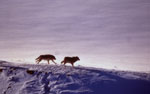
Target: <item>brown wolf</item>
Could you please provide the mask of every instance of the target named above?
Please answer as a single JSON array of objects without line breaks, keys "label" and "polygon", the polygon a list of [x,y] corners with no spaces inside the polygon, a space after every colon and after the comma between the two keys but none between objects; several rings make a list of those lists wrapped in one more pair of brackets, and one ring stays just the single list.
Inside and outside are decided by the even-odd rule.
[{"label": "brown wolf", "polygon": [[65,57],[63,61],[60,63],[65,65],[67,63],[71,63],[72,65],[72,67],[74,67],[74,63],[79,60],[80,60],[79,57],[75,56],[76,57]]},{"label": "brown wolf", "polygon": [[57,63],[53,61],[56,60],[55,56],[48,54],[45,55],[41,55],[37,58],[36,59],[37,64],[39,64],[39,62],[43,60],[47,60],[48,63],[48,65],[50,60],[54,63],[56,64]]}]

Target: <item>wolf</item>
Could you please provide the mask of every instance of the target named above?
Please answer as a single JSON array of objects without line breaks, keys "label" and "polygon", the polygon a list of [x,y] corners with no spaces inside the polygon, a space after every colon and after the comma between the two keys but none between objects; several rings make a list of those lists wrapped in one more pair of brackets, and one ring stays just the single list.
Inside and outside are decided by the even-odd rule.
[{"label": "wolf", "polygon": [[75,62],[80,60],[78,56],[73,56],[75,57],[65,57],[63,61],[60,63],[65,65],[67,63],[71,63],[72,67],[74,67],[74,64]]},{"label": "wolf", "polygon": [[39,64],[40,61],[45,60],[48,62],[48,65],[50,60],[55,64],[57,63],[53,60],[56,60],[55,56],[50,54],[44,54],[46,55],[41,55],[37,58],[36,59],[37,64]]}]

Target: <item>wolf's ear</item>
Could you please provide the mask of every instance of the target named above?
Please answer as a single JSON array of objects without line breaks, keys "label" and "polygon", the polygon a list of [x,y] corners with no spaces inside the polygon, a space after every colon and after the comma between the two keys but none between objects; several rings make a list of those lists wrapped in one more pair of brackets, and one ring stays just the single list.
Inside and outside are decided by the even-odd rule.
[{"label": "wolf's ear", "polygon": [[81,59],[77,56],[75,57],[79,60]]}]

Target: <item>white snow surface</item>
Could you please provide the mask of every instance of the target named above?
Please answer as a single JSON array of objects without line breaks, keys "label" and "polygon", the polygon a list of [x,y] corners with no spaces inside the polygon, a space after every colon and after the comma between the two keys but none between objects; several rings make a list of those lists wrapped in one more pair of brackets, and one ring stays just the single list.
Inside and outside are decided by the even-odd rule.
[{"label": "white snow surface", "polygon": [[0,94],[150,94],[150,74],[148,73],[129,72],[125,71],[108,70],[104,69],[88,68],[79,66],[74,68],[70,67],[71,66],[56,65],[52,65],[44,64],[46,65],[38,64],[40,65],[32,64],[18,64],[2,61],[0,61]]}]

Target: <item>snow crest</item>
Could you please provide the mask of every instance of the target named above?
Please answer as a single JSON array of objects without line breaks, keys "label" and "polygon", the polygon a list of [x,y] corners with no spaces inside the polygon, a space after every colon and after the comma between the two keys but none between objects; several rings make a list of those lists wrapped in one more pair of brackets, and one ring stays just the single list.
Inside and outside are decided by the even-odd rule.
[{"label": "snow crest", "polygon": [[5,62],[1,62],[0,65],[0,94],[150,94],[150,89],[149,91],[150,85],[150,77],[148,73],[138,73],[132,72],[114,71],[99,69],[93,69],[82,67],[77,67],[73,68],[68,66],[67,67],[59,65],[21,65]]}]

